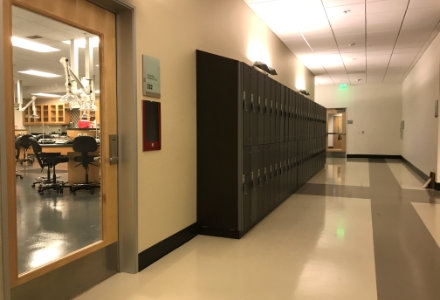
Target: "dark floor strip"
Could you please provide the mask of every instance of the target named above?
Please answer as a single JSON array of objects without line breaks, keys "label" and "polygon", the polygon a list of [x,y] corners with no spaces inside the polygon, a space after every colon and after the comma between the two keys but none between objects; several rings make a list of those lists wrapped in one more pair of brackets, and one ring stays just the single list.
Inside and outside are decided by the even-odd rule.
[{"label": "dark floor strip", "polygon": [[412,197],[417,195],[425,197],[427,193],[422,193],[401,189],[398,183],[385,163],[376,159],[370,161],[370,186],[371,190],[373,230],[376,266],[376,273],[378,300],[391,300],[395,299],[404,300],[436,300],[440,299],[440,251],[432,237],[411,205]]}]

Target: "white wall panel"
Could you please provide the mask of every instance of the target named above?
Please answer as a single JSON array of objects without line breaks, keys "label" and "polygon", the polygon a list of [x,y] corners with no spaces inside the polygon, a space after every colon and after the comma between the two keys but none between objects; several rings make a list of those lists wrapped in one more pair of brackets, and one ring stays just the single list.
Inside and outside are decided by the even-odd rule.
[{"label": "white wall panel", "polygon": [[402,87],[403,95],[403,120],[405,120],[405,126],[402,151],[402,155],[414,165],[426,174],[433,171],[438,173],[440,170],[438,166],[438,133],[439,121],[434,115],[435,101],[439,99],[440,79],[439,75],[440,55],[440,35],[438,35],[423,55],[405,80]]},{"label": "white wall panel", "polygon": [[347,124],[347,154],[391,155],[400,155],[401,151],[401,143],[399,130],[400,126],[401,112],[401,97],[399,84],[364,84],[348,86],[346,89],[340,89],[338,85],[324,86],[317,86],[315,89],[316,102],[328,108],[347,108],[347,120],[353,120],[353,124]]}]

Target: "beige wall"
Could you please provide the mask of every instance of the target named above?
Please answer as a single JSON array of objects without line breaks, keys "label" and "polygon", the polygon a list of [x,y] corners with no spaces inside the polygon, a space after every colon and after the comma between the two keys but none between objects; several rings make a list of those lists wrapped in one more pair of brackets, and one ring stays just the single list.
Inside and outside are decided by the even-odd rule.
[{"label": "beige wall", "polygon": [[401,84],[363,84],[361,85],[349,85],[346,89],[340,90],[338,85],[320,86],[316,86],[315,91],[316,102],[328,108],[347,108],[347,120],[352,120],[353,124],[347,124],[347,154],[392,155],[401,155],[400,124],[402,107],[401,104]]},{"label": "beige wall", "polygon": [[[309,92],[314,90],[313,76],[287,49],[253,13],[242,0],[188,0],[158,1],[131,0],[126,2],[136,7],[135,13],[138,91],[138,125],[141,129],[141,100],[149,98],[142,97],[141,74],[141,55],[144,54],[158,58],[161,64],[162,144],[162,151],[143,152],[139,146],[138,159],[138,195],[139,234],[138,247],[139,252],[144,250],[186,227],[196,222],[196,79],[195,50],[199,49],[243,61],[249,64],[256,60],[262,60],[277,70],[279,74],[276,79],[285,85],[294,89],[297,81],[304,81]],[[142,131],[138,130],[138,142],[142,142]],[[260,45],[252,51],[249,45]]]},{"label": "beige wall", "polygon": [[[440,33],[436,38],[404,81],[402,86],[403,96],[403,120],[405,120],[405,127],[402,151],[402,155],[418,168],[428,175],[431,170],[440,174],[439,158],[438,160],[440,146],[438,136],[439,119],[434,117],[435,101],[440,99]],[[437,175],[437,181],[439,181],[439,175]]]}]

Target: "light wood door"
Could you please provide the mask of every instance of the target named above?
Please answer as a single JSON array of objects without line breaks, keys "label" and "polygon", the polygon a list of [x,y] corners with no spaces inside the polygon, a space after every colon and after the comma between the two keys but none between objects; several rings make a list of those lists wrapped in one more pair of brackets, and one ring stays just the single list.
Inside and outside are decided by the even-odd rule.
[{"label": "light wood door", "polygon": [[[15,287],[74,262],[79,259],[96,252],[118,241],[118,216],[117,165],[110,163],[109,153],[110,145],[110,135],[117,135],[116,86],[115,15],[84,0],[55,1],[51,0],[4,0],[3,21],[5,32],[4,46],[5,74],[5,92],[9,101],[6,105],[7,117],[3,122],[7,132],[14,132],[14,104],[12,54],[12,48],[10,38],[12,34],[12,6],[17,6],[44,16],[97,35],[100,39],[100,116],[101,178],[102,232],[102,238],[97,242],[80,249],[46,265],[22,274],[18,274],[17,263],[17,221],[16,214],[17,206],[15,189],[8,189],[8,221],[10,276],[11,287]],[[15,170],[15,162],[14,135],[12,134],[6,138],[9,146],[6,151],[8,158],[7,166],[8,178],[8,186],[14,187],[16,183]],[[92,263],[89,267],[92,271],[94,267]]]},{"label": "light wood door", "polygon": [[327,152],[335,152],[346,153],[346,109],[337,109],[331,108],[333,109],[327,109]]}]

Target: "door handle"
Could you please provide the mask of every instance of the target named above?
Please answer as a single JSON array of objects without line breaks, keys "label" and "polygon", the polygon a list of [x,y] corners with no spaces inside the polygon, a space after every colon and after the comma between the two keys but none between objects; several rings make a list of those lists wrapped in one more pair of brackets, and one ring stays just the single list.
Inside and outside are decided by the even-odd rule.
[{"label": "door handle", "polygon": [[117,136],[116,134],[112,134],[110,135],[109,136],[109,161],[111,165],[119,163],[118,162],[118,141]]}]

